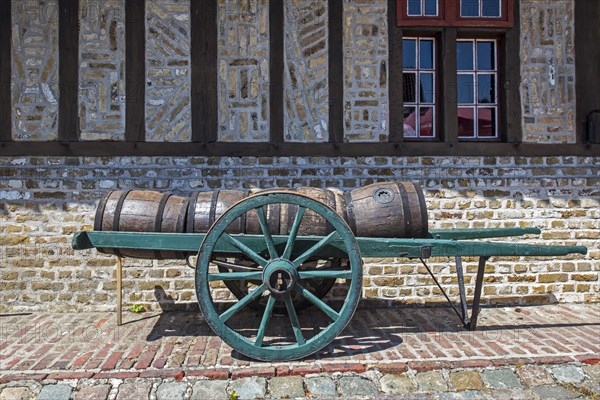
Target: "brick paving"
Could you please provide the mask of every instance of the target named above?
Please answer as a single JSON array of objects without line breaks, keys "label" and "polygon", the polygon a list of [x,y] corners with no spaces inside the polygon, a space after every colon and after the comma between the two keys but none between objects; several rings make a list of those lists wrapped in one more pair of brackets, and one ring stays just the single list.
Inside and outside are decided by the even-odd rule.
[{"label": "brick paving", "polygon": [[305,391],[320,376],[323,386],[314,390],[334,390],[345,395],[356,386],[370,391],[362,380],[369,379],[382,397],[392,393],[458,393],[523,390],[530,394],[562,393],[565,389],[575,396],[600,397],[600,304],[560,304],[543,306],[486,308],[482,311],[478,332],[462,330],[451,310],[446,308],[360,308],[343,334],[324,350],[304,360],[281,363],[269,363],[253,361],[235,352],[210,331],[199,313],[185,312],[127,314],[124,326],[116,327],[114,315],[106,313],[52,314],[46,313],[2,315],[0,319],[0,390],[19,388],[43,395],[57,387],[43,388],[65,382],[73,388],[72,398],[83,398],[84,393],[96,398],[124,398],[129,395],[155,396],[159,384],[182,382],[189,386],[164,385],[161,394],[171,387],[191,398],[194,384],[204,380],[223,381],[218,387],[234,388],[242,382],[242,390],[251,389],[269,398],[270,384],[298,389],[297,376],[303,377]]}]

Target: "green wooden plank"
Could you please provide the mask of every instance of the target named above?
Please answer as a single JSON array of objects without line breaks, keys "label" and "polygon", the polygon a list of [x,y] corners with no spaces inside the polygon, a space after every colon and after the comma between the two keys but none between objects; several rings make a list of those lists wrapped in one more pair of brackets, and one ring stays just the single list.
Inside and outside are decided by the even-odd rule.
[{"label": "green wooden plank", "polygon": [[[464,241],[437,239],[368,238],[359,237],[357,240],[361,250],[362,257],[406,257],[413,258],[426,257],[430,250],[430,257],[479,256],[562,256],[573,253],[586,254],[588,248],[581,246],[553,246],[541,244],[508,243],[488,241]],[[195,254],[205,234],[121,232],[105,232],[89,231],[77,234],[73,240],[73,249],[83,249],[92,247],[170,250]],[[263,235],[231,235],[259,254],[267,256],[268,250]],[[344,255],[342,241],[336,238],[318,251],[318,257],[339,257]],[[312,236],[297,237],[294,247],[294,254],[300,255],[324,238]],[[223,241],[214,247],[217,254],[241,254],[237,248]],[[287,236],[273,235],[273,242],[276,248],[283,249],[287,242]]]},{"label": "green wooden plank", "polygon": [[535,234],[537,235],[541,234],[541,229],[531,227],[525,228],[519,228],[516,227],[512,228],[496,228],[474,229],[460,229],[438,230],[429,230],[429,237],[435,239],[461,240],[468,239],[478,239],[502,237],[507,237],[522,236],[526,234]]}]

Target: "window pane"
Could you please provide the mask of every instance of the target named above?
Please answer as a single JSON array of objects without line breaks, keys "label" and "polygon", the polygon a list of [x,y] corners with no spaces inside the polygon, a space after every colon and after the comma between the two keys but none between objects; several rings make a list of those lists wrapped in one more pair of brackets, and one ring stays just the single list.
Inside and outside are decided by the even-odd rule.
[{"label": "window pane", "polygon": [[479,15],[479,0],[461,0],[461,16],[466,17],[478,17]]},{"label": "window pane", "polygon": [[473,41],[457,41],[457,70],[473,70]]},{"label": "window pane", "polygon": [[433,83],[434,77],[433,73],[420,73],[420,103],[434,103],[434,98]]},{"label": "window pane", "polygon": [[419,124],[419,136],[424,137],[433,137],[434,127],[434,109],[431,107],[420,107],[419,117],[420,115]]},{"label": "window pane", "polygon": [[460,74],[457,76],[458,92],[458,104],[474,104],[474,74]]},{"label": "window pane", "polygon": [[495,70],[495,42],[489,41],[477,41],[477,66],[479,70]]},{"label": "window pane", "polygon": [[403,67],[405,68],[416,69],[416,39],[404,39],[402,44],[403,48]]},{"label": "window pane", "polygon": [[420,39],[420,69],[433,69],[433,40],[426,40]]},{"label": "window pane", "polygon": [[491,74],[478,74],[478,103],[496,103],[496,90],[495,86],[496,84],[495,79],[495,75]]},{"label": "window pane", "polygon": [[418,16],[422,15],[421,8],[421,0],[409,0],[408,3],[408,15],[414,15]]},{"label": "window pane", "polygon": [[482,16],[487,17],[499,17],[500,15],[500,0],[482,0]]},{"label": "window pane", "polygon": [[478,137],[496,137],[496,108],[478,108],[477,112],[478,130]]},{"label": "window pane", "polygon": [[437,8],[437,0],[425,0],[425,15],[428,16],[436,16],[438,15]]},{"label": "window pane", "polygon": [[414,103],[417,101],[416,94],[416,73],[403,73],[403,102],[410,102]]},{"label": "window pane", "polygon": [[416,107],[403,107],[404,125],[403,132],[405,137],[417,137],[416,128],[417,125]]},{"label": "window pane", "polygon": [[460,137],[475,137],[474,124],[474,108],[470,108],[458,107],[458,133]]}]

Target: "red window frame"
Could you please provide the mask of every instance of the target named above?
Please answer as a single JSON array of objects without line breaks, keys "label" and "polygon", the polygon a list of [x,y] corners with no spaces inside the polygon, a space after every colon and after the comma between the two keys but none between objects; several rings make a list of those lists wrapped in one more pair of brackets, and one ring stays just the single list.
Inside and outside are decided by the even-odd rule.
[{"label": "red window frame", "polygon": [[501,0],[501,17],[462,17],[460,14],[460,0],[438,0],[438,16],[408,16],[408,0],[397,0],[397,24],[399,27],[404,26],[419,26],[434,27],[438,26],[453,27],[504,27],[508,28],[513,26],[514,0]]}]

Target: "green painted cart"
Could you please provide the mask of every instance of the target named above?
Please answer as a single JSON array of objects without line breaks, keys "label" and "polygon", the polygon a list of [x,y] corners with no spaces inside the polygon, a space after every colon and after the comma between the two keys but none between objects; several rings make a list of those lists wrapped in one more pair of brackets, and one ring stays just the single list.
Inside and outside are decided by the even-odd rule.
[{"label": "green painted cart", "polygon": [[[533,245],[469,240],[541,233],[537,228],[451,230],[430,231],[430,237],[422,239],[355,237],[347,224],[333,209],[311,198],[288,191],[275,191],[251,196],[232,206],[215,222],[206,234],[83,231],[76,233],[73,239],[73,249],[105,248],[122,249],[170,250],[186,255],[197,254],[195,265],[195,283],[197,299],[205,320],[219,337],[240,353],[259,360],[271,361],[303,358],[322,349],[340,334],[353,316],[361,297],[363,257],[397,257],[421,260],[467,330],[476,328],[486,262],[491,256],[562,256],[574,253],[586,254],[586,247]],[[432,257],[450,257],[455,259],[459,296],[458,306],[451,301],[425,262]],[[273,235],[269,230],[264,208],[271,204],[289,205],[297,210],[288,235]],[[321,237],[297,235],[305,213],[317,213],[330,224],[331,233]],[[463,275],[462,257],[478,257],[479,261],[470,317]],[[229,227],[250,213],[259,220],[262,235],[232,234]],[[117,274],[118,290],[118,323],[121,324],[121,261],[119,257]],[[214,289],[227,287],[238,300],[221,299]],[[333,287],[337,296],[326,295]]]}]

